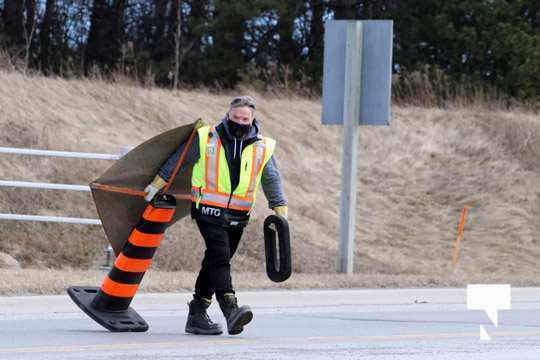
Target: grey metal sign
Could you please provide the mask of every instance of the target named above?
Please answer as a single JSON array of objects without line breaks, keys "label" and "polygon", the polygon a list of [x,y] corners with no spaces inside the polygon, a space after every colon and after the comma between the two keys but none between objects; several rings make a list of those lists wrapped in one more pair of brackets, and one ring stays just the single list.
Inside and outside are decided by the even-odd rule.
[{"label": "grey metal sign", "polygon": [[[357,85],[361,87],[355,92],[358,96],[359,112],[358,125],[388,125],[390,117],[393,21],[383,20],[356,21],[351,20],[330,20],[325,25],[324,73],[323,78],[323,101],[322,124],[343,124],[346,105],[344,101],[345,95],[347,45],[349,41],[349,54],[350,52],[351,36],[359,36],[359,48],[353,50],[359,53],[355,66],[361,70]],[[359,31],[351,31],[351,27],[355,28]]]}]

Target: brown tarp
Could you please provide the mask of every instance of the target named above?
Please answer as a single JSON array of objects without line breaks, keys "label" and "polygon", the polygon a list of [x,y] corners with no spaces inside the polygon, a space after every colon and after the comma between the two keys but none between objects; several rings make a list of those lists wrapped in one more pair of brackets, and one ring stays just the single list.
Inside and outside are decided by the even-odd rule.
[{"label": "brown tarp", "polygon": [[[132,230],[138,222],[147,204],[144,199],[144,189],[153,179],[162,165],[175,150],[182,144],[191,141],[197,127],[201,126],[202,122],[198,120],[193,123],[170,130],[152,138],[137,146],[116,162],[100,177],[90,184],[91,189],[95,204],[105,232],[112,247],[117,255],[123,248]],[[174,195],[177,200],[177,208],[173,219],[173,223],[190,213],[190,198],[192,165],[184,168],[175,177],[167,192]],[[182,162],[182,155],[178,162]]]}]

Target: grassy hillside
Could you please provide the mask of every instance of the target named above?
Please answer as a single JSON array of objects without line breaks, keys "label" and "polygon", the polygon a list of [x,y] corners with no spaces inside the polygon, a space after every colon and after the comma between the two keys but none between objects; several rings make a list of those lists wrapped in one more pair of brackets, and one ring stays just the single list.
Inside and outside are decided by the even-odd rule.
[{"label": "grassy hillside", "polygon": [[[443,276],[451,270],[449,264],[461,208],[466,204],[470,207],[465,229],[458,274],[518,274],[532,278],[540,272],[540,221],[540,116],[532,114],[496,112],[480,108],[443,110],[412,107],[394,107],[391,127],[361,128],[358,179],[358,210],[355,266],[358,272],[369,274],[399,274]],[[209,122],[217,121],[223,115],[232,94],[217,95],[202,91],[170,91],[113,85],[96,82],[24,77],[18,74],[0,73],[0,145],[43,149],[115,153],[123,145],[135,145],[156,134],[199,117]],[[320,102],[297,98],[275,98],[254,94],[258,101],[258,112],[265,134],[279,140],[277,157],[285,179],[285,188],[290,204],[290,223],[293,241],[294,270],[302,272],[334,272],[339,231],[341,128],[321,126],[320,121]],[[102,249],[106,243],[104,234],[98,226],[70,225],[0,221],[0,252],[10,253],[25,267],[90,267],[102,260]],[[0,155],[0,179],[82,184],[91,182],[112,163],[107,162]],[[97,217],[89,193],[0,188],[0,212]],[[202,241],[190,219],[186,219],[170,229],[153,265],[164,270],[196,270],[203,250]],[[263,271],[262,220],[270,212],[261,194],[252,222],[248,228],[233,265],[236,270]]]}]

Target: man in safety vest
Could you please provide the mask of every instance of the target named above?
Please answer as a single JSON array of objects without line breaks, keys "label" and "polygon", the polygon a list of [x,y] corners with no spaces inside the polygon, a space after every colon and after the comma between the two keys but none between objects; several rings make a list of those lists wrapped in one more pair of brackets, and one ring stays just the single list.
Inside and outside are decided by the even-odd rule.
[{"label": "man in safety vest", "polygon": [[[218,125],[199,127],[198,134],[186,154],[185,164],[193,165],[192,180],[192,216],[195,220],[205,242],[206,249],[200,272],[196,281],[193,299],[189,304],[189,313],[185,329],[187,333],[216,335],[223,333],[220,325],[211,321],[206,312],[215,294],[226,320],[229,334],[239,334],[252,319],[253,315],[249,306],[238,306],[232,284],[230,269],[230,261],[238,246],[244,228],[248,223],[250,214],[255,202],[258,185],[261,183],[270,208],[283,217],[287,218],[287,203],[283,190],[281,178],[274,154],[277,141],[259,134],[260,126],[255,117],[255,102],[249,96],[241,96],[233,99],[226,115]],[[151,200],[167,182],[184,146],[180,146],[163,165],[154,180],[145,189],[147,202]]]}]

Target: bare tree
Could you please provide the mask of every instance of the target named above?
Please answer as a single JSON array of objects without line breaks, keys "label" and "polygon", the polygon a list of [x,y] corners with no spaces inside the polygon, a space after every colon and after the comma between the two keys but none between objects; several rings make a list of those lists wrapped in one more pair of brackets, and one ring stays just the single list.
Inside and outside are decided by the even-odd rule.
[{"label": "bare tree", "polygon": [[177,17],[177,27],[175,37],[175,62],[174,85],[173,83],[174,89],[178,89],[179,77],[179,73],[181,57],[181,30],[182,16],[181,18],[182,12],[182,1],[178,0]]},{"label": "bare tree", "polygon": [[35,8],[36,5],[35,0],[26,0],[26,20],[24,25],[23,23],[25,46],[25,73],[29,69],[30,65],[31,53],[31,48],[36,27],[37,23],[35,16],[36,13]]}]

